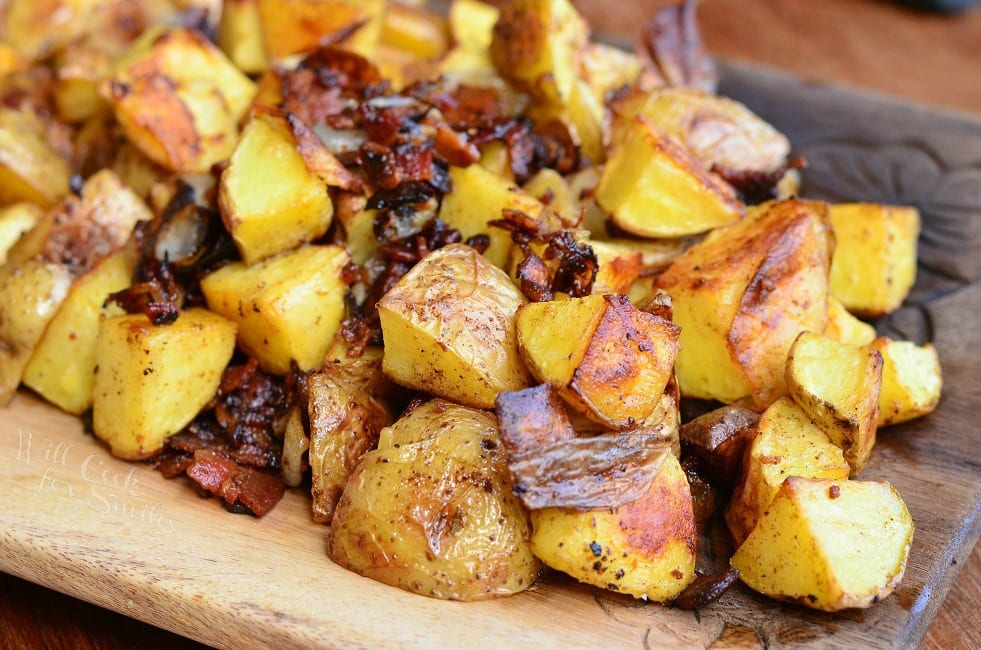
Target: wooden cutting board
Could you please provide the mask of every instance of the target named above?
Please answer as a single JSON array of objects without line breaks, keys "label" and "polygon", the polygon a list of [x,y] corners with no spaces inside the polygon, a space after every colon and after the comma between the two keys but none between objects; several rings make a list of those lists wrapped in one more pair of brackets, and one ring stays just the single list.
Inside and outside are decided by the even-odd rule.
[{"label": "wooden cutting board", "polygon": [[165,480],[146,465],[117,461],[97,442],[83,434],[78,421],[21,392],[0,418],[0,569],[219,647],[511,647],[519,644],[543,647],[781,647],[788,646],[897,647],[918,643],[981,531],[981,455],[973,433],[981,402],[981,290],[977,285],[981,255],[981,122],[840,90],[817,87],[754,69],[724,67],[723,90],[742,99],[788,134],[810,162],[805,185],[808,195],[916,204],[924,214],[920,275],[908,306],[879,325],[880,331],[936,343],[945,373],[945,392],[939,410],[928,418],[880,432],[880,442],[863,478],[891,480],[906,500],[917,527],[906,578],[894,595],[868,610],[829,615],[771,601],[738,587],[698,613],[675,610],[580,586],[556,574],[531,591],[507,599],[475,603],[442,602],[409,594],[343,571],[326,558],[326,528],[311,523],[308,497],[293,492],[264,520],[228,514],[213,500],[199,500],[187,482]]}]

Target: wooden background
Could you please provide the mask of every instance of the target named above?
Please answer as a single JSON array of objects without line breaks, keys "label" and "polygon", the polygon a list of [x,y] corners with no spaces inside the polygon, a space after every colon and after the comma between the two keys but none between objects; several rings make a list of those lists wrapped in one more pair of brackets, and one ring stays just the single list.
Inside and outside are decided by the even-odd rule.
[{"label": "wooden background", "polygon": [[[699,18],[709,49],[719,56],[782,68],[807,79],[847,84],[892,94],[911,100],[981,115],[981,10],[951,17],[916,12],[883,0],[703,0]],[[0,573],[0,648],[67,648],[198,647],[195,643]],[[981,553],[976,548],[926,637],[923,648],[981,648]],[[631,37],[653,9],[669,3],[663,0],[579,0],[575,2],[590,19],[596,32]]]}]

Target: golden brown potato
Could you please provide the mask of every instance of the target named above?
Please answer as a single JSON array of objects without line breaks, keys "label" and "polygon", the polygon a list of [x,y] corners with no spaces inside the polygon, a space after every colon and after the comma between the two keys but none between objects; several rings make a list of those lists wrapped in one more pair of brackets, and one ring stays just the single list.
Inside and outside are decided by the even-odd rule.
[{"label": "golden brown potato", "polygon": [[42,212],[38,206],[30,203],[17,203],[0,209],[0,266],[6,262],[8,252],[14,245],[26,232],[30,231],[41,218]]},{"label": "golden brown potato", "polygon": [[637,117],[628,125],[620,142],[610,154],[596,190],[596,201],[618,227],[627,232],[642,237],[675,237],[700,233],[738,221],[745,210],[732,188],[720,178],[709,172],[687,152],[669,139],[643,117]]},{"label": "golden brown potato", "polygon": [[235,323],[201,308],[193,308],[181,313],[177,320],[168,325],[155,325],[143,314],[125,314],[104,318],[100,323],[96,344],[97,367],[93,389],[93,433],[108,444],[113,454],[124,459],[142,459],[153,455],[161,449],[166,438],[182,430],[215,395],[223,372],[231,358],[235,345]]},{"label": "golden brown potato", "polygon": [[833,245],[826,204],[788,199],[754,206],[743,222],[714,232],[680,256],[654,282],[672,297],[675,322],[682,326],[681,347],[676,363],[682,395],[749,405],[760,411],[785,392],[784,376],[787,353],[800,331],[824,331],[827,319],[828,272]]},{"label": "golden brown potato", "polygon": [[916,272],[916,251],[921,219],[916,208],[865,203],[832,205],[830,215],[837,241],[831,268],[830,281],[832,294],[851,312],[865,317],[877,317],[892,312],[900,306],[914,283]]},{"label": "golden brown potato", "polygon": [[588,41],[589,33],[587,24],[568,0],[513,0],[500,7],[500,16],[494,27],[490,52],[492,60],[501,74],[540,101],[563,104],[568,100],[577,76],[580,56]]},{"label": "golden brown potato", "polygon": [[830,442],[826,434],[810,420],[806,413],[787,397],[775,401],[762,415],[756,427],[757,431],[744,457],[743,471],[725,515],[726,522],[737,544],[741,544],[767,509],[781,485],[790,476],[817,478],[848,479],[850,470],[840,448]]},{"label": "golden brown potato", "polygon": [[223,0],[218,29],[217,44],[233,63],[241,70],[250,75],[262,73],[268,66],[259,7],[259,0]]},{"label": "golden brown potato", "polygon": [[504,452],[493,415],[484,411],[463,407],[438,399],[413,408],[390,428],[383,430],[377,450],[365,454],[347,484],[333,517],[329,550],[331,558],[348,569],[387,584],[432,597],[459,600],[479,600],[512,594],[531,587],[541,569],[529,546],[530,526],[527,513],[512,492]]},{"label": "golden brown potato", "polygon": [[740,578],[751,588],[770,597],[794,602],[825,611],[868,607],[889,595],[902,579],[914,530],[913,520],[900,496],[889,483],[880,482],[810,479],[791,477],[781,487],[757,526],[733,556],[730,564],[740,571]]},{"label": "golden brown potato", "polygon": [[527,387],[532,382],[519,355],[514,320],[515,313],[525,300],[505,273],[468,246],[455,244],[431,252],[377,302],[385,345],[384,372],[395,382],[467,405],[491,409],[499,392]]},{"label": "golden brown potato", "polygon": [[480,165],[471,165],[467,167],[450,167],[449,174],[454,189],[443,198],[438,216],[450,226],[459,230],[464,239],[483,233],[490,237],[490,245],[484,252],[485,257],[500,268],[506,268],[512,244],[510,233],[504,229],[487,226],[489,221],[502,219],[502,211],[508,209],[521,211],[533,218],[539,217],[545,208],[539,201],[508,180],[489,171]]},{"label": "golden brown potato", "polygon": [[824,334],[829,337],[844,344],[857,345],[866,345],[872,342],[876,337],[876,330],[872,325],[861,320],[852,315],[832,294],[828,296],[828,322]]},{"label": "golden brown potato", "polygon": [[149,31],[139,39],[117,65],[116,73],[103,83],[101,91],[112,105],[117,119],[127,137],[153,161],[168,169],[181,173],[205,173],[214,163],[224,160],[231,154],[238,137],[238,122],[248,108],[255,93],[255,85],[225,57],[223,53],[197,31],[181,28],[162,32]]},{"label": "golden brown potato", "polygon": [[386,4],[385,0],[258,0],[260,22],[268,58],[273,61],[312,50],[323,41],[342,36],[349,30],[360,24],[354,32],[340,40],[343,46],[365,56],[372,54],[379,41],[383,15]]},{"label": "golden brown potato", "polygon": [[67,164],[52,147],[46,139],[43,124],[30,109],[0,108],[0,205],[22,202],[34,203],[42,207],[49,207],[68,194],[70,172]]},{"label": "golden brown potato", "polygon": [[218,198],[223,220],[245,262],[250,265],[319,237],[325,233],[331,224],[334,210],[324,182],[310,170],[297,148],[296,139],[282,121],[268,115],[257,115],[248,122],[220,180]]},{"label": "golden brown potato", "polygon": [[96,338],[108,295],[130,286],[133,265],[127,251],[120,250],[99,261],[94,268],[77,279],[35,348],[23,375],[23,383],[66,412],[80,414],[92,405],[94,370],[99,361],[96,357]]},{"label": "golden brown potato", "polygon": [[312,479],[313,517],[316,522],[328,523],[350,475],[364,454],[376,446],[381,429],[391,424],[392,418],[388,408],[379,395],[385,391],[386,381],[381,371],[382,350],[375,348],[356,358],[340,355],[326,361],[321,369],[308,376],[306,385],[309,431],[309,459]]},{"label": "golden brown potato", "polygon": [[791,348],[787,362],[786,379],[790,396],[824,432],[832,443],[841,448],[854,476],[860,473],[868,460],[875,442],[878,417],[878,401],[881,384],[883,362],[882,355],[871,346],[856,346],[839,343],[827,337],[809,332],[802,332]]},{"label": "golden brown potato", "polygon": [[882,427],[907,421],[933,412],[939,403],[942,389],[942,374],[936,350],[930,342],[921,346],[909,341],[898,341],[880,336],[870,344],[881,353],[883,360],[882,383],[878,401],[879,411],[878,426]]},{"label": "golden brown potato", "polygon": [[409,56],[409,60],[415,59],[420,60],[433,59],[445,53],[449,47],[450,33],[447,18],[422,6],[412,6],[396,2],[387,3],[383,14],[380,41],[381,46],[392,48]]},{"label": "golden brown potato", "polygon": [[530,372],[540,381],[553,385],[562,397],[582,414],[612,429],[624,429],[644,420],[653,413],[672,375],[674,359],[677,353],[679,328],[668,320],[638,310],[625,296],[596,295],[583,298],[526,304],[518,312],[516,322],[519,348]]},{"label": "golden brown potato", "polygon": [[553,508],[532,511],[532,550],[548,566],[566,573],[584,583],[641,598],[662,602],[675,598],[695,577],[695,523],[688,481],[677,459],[669,453],[646,494],[637,500],[614,509],[577,511]]},{"label": "golden brown potato", "polygon": [[39,259],[30,259],[20,262],[11,261],[0,268],[0,405],[6,404],[13,396],[36,346],[50,321],[67,295],[73,282],[73,276],[67,266],[43,261]]},{"label": "golden brown potato", "polygon": [[313,370],[321,364],[344,315],[344,297],[348,286],[341,273],[350,260],[345,249],[335,245],[307,245],[247,267],[241,262],[229,263],[202,279],[201,288],[210,309],[238,323],[238,341],[243,350],[258,359],[264,370],[277,374],[286,374],[294,360],[302,371]]}]

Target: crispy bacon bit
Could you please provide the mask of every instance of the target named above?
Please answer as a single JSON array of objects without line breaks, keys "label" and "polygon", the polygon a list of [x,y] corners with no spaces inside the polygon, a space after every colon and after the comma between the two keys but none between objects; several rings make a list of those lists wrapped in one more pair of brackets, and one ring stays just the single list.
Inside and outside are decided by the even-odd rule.
[{"label": "crispy bacon bit", "polygon": [[194,452],[192,461],[186,471],[187,475],[206,491],[222,499],[230,508],[243,507],[256,516],[261,517],[274,507],[282,497],[285,491],[285,485],[279,476],[240,465],[216,452],[206,449],[199,449]]},{"label": "crispy bacon bit", "polygon": [[517,265],[516,276],[520,284],[520,288],[525,297],[532,302],[545,302],[553,299],[553,294],[551,290],[551,274],[549,269],[542,259],[535,253],[529,252],[524,259]]},{"label": "crispy bacon bit", "polygon": [[362,167],[371,183],[383,190],[392,191],[404,183],[416,183],[433,181],[437,174],[434,162],[433,151],[430,145],[417,146],[408,142],[389,147],[383,146],[374,142],[367,142],[361,148],[361,159]]},{"label": "crispy bacon bit", "polygon": [[708,92],[715,92],[717,76],[714,64],[703,43],[696,19],[697,1],[687,0],[683,4],[666,6],[658,11],[644,28],[639,49],[639,55],[647,73],[663,85],[699,88]]},{"label": "crispy bacon bit", "polygon": [[828,493],[829,499],[833,500],[840,497],[840,486],[836,484],[830,487]]},{"label": "crispy bacon bit", "polygon": [[771,171],[759,170],[736,170],[714,164],[711,171],[719,175],[738,192],[743,202],[749,204],[758,204],[776,197],[776,186],[788,171],[794,169],[802,169],[806,167],[806,162],[802,157],[796,156]]},{"label": "crispy bacon bit", "polygon": [[127,288],[109,295],[106,302],[113,302],[129,314],[144,313],[154,325],[166,325],[174,322],[178,318],[183,299],[183,293],[177,284],[167,262],[152,258],[141,268],[146,279]]},{"label": "crispy bacon bit", "polygon": [[716,600],[735,583],[739,575],[739,570],[730,567],[717,574],[713,575],[698,575],[695,579],[678,597],[674,602],[675,607],[685,610],[694,610],[708,605]]}]

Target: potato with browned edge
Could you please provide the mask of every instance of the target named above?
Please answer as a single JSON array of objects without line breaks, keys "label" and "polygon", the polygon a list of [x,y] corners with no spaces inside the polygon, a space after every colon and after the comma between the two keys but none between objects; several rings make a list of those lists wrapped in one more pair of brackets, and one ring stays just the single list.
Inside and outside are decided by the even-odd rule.
[{"label": "potato with browned edge", "polygon": [[541,567],[528,544],[531,532],[527,513],[512,491],[504,451],[493,414],[435,399],[415,407],[381,434],[377,450],[366,453],[349,479],[333,516],[329,552],[332,559],[348,569],[381,582],[431,597],[470,601],[509,595],[529,588],[536,580]]}]

